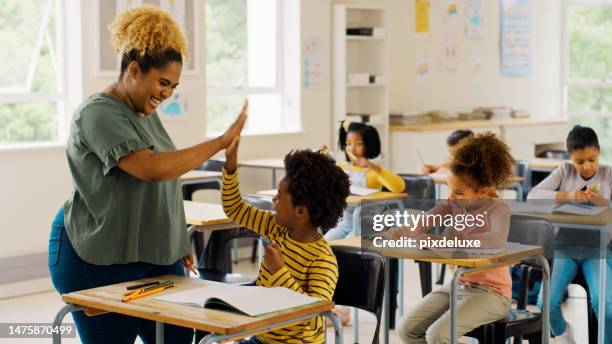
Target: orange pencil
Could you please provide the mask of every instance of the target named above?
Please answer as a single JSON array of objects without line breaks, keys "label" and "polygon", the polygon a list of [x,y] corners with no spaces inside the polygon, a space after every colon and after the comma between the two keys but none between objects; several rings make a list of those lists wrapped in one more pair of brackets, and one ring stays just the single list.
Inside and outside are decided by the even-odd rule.
[{"label": "orange pencil", "polygon": [[145,292],[133,294],[131,294],[122,298],[122,302],[127,302],[153,294],[160,292],[164,290],[173,286],[174,285],[168,285],[170,286],[165,286],[150,290]]}]

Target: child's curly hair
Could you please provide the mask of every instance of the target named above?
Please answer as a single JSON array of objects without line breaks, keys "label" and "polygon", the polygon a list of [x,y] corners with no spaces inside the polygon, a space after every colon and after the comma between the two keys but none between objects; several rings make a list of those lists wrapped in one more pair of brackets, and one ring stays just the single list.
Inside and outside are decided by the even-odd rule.
[{"label": "child's curly hair", "polygon": [[327,155],[307,149],[292,151],[285,156],[284,161],[288,186],[288,191],[291,196],[293,206],[303,205],[308,209],[311,222],[314,226],[319,227],[324,230],[334,227],[337,223],[347,205],[346,199],[349,195],[350,183],[347,174]]},{"label": "child's curly hair", "polygon": [[182,63],[183,58],[187,58],[188,53],[187,42],[179,26],[169,13],[159,8],[150,6],[143,6],[127,10],[123,12],[109,25],[112,43],[117,53],[122,53],[121,70],[121,78],[130,62],[137,61],[144,74],[152,67],[161,68],[166,66],[169,61],[176,61]]},{"label": "child's curly hair", "polygon": [[452,153],[450,169],[453,174],[468,176],[475,187],[494,187],[498,189],[510,184],[512,180],[515,162],[510,153],[509,147],[492,133],[488,132],[486,133],[473,135],[460,141]]}]

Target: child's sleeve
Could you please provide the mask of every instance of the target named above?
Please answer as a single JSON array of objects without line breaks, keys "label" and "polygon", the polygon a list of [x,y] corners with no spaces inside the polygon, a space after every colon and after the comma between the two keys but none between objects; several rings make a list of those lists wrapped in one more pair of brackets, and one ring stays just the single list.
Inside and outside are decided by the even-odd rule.
[{"label": "child's sleeve", "polygon": [[[539,200],[556,199],[556,195],[563,180],[565,176],[566,168],[565,166],[561,166],[550,172],[552,173],[548,176],[531,190],[528,195],[526,199],[533,200]],[[567,189],[562,191],[568,191]]]},{"label": "child's sleeve", "polygon": [[485,214],[485,225],[479,229],[476,225],[475,227],[463,229],[463,231],[453,230],[453,234],[459,238],[463,239],[480,240],[480,248],[502,248],[506,245],[508,238],[510,228],[511,208],[505,204],[501,203],[493,208],[489,212]]},{"label": "child's sleeve", "polygon": [[390,191],[396,193],[402,193],[405,189],[405,183],[403,179],[399,176],[382,167],[381,168],[381,172],[377,174],[377,178],[379,182],[386,188]]},{"label": "child's sleeve", "polygon": [[338,270],[337,263],[334,256],[326,255],[321,255],[313,262],[308,271],[307,289],[300,285],[290,273],[287,267],[284,266],[269,278],[266,287],[285,287],[297,292],[318,298],[331,301],[333,296],[338,278]]},{"label": "child's sleeve", "polygon": [[238,177],[238,173],[229,174],[224,168],[223,171],[222,203],[225,214],[233,221],[244,227],[261,235],[268,236],[277,228],[274,213],[270,211],[266,211],[258,209],[244,202],[239,189]]}]

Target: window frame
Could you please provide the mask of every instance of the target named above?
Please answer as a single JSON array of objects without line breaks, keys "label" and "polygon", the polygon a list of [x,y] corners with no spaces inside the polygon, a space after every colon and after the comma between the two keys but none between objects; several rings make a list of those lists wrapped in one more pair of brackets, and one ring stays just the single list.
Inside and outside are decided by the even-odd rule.
[{"label": "window frame", "polygon": [[569,111],[569,91],[570,87],[579,86],[585,86],[595,88],[612,88],[612,73],[600,79],[570,78],[570,43],[569,26],[568,22],[569,18],[569,8],[574,5],[579,5],[583,6],[588,5],[594,6],[599,5],[607,5],[612,6],[612,1],[608,0],[563,0],[561,27],[562,39],[562,59],[561,64],[562,68],[561,93],[561,105],[563,118],[579,117],[600,118],[612,118],[612,107],[607,112],[595,111]]},{"label": "window frame", "polygon": [[[67,57],[66,42],[66,10],[70,4],[66,3],[71,0],[51,0],[53,4],[51,11],[54,11],[55,19],[55,38],[54,47],[57,54],[55,57],[56,65],[56,82],[57,88],[55,93],[39,92],[22,92],[0,89],[0,104],[14,104],[34,102],[54,102],[56,105],[56,135],[55,139],[50,140],[0,143],[0,151],[13,150],[52,148],[64,146],[68,135],[68,116],[66,112],[69,104],[68,93],[68,78],[66,74]],[[39,49],[38,54],[35,58],[34,69],[36,69],[41,50]],[[41,39],[45,41],[47,37],[46,32]],[[26,86],[30,83],[26,82]]]},{"label": "window frame", "polygon": [[[275,0],[276,6],[276,30],[277,34],[276,41],[276,87],[219,87],[206,85],[206,120],[208,117],[208,100],[212,97],[235,96],[240,96],[246,98],[252,95],[267,95],[276,94],[280,95],[281,103],[280,130],[273,130],[264,133],[243,131],[242,136],[256,136],[294,133],[297,131],[286,127],[286,118],[283,114],[286,109],[286,103],[287,91],[285,83],[285,34],[283,29],[284,25],[285,9],[283,5],[283,0]],[[209,138],[219,134],[218,132],[209,132],[206,124],[204,136]],[[206,36],[206,23],[204,23],[204,36]],[[248,82],[248,69],[245,80]]]}]

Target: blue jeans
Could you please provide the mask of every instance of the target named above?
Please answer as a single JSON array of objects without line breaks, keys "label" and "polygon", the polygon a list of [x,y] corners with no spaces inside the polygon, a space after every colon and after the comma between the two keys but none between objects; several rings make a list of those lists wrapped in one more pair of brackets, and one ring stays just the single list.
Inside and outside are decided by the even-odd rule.
[{"label": "blue jeans", "polygon": [[[599,259],[575,259],[565,255],[562,251],[557,251],[553,264],[550,295],[550,323],[551,331],[554,336],[558,336],[564,333],[566,329],[566,323],[562,313],[561,306],[563,300],[563,296],[572,280],[574,279],[580,268],[587,283],[591,299],[591,306],[597,316],[598,312],[599,302],[599,290],[598,286],[599,274]],[[606,328],[609,332],[612,327],[612,291],[609,286],[612,286],[612,260],[607,259],[605,314]],[[542,309],[543,301],[542,288],[538,300],[538,306]],[[605,343],[612,343],[612,339],[608,336]]]},{"label": "blue jeans", "polygon": [[[75,252],[66,233],[64,222],[64,210],[62,206],[52,223],[49,245],[48,265],[50,270],[52,281],[56,289],[60,294],[138,279],[169,274],[184,276],[184,271],[180,261],[168,266],[156,265],[139,262],[135,263],[108,265],[93,265],[82,260]],[[81,310],[72,313],[82,343],[133,343],[138,335],[144,343],[155,343],[155,322],[113,313],[109,313],[96,316],[88,317]],[[170,343],[191,343],[194,330],[171,325],[165,325],[165,342]]]}]

